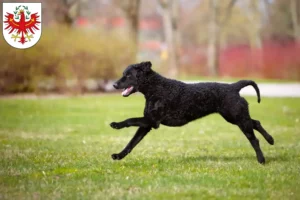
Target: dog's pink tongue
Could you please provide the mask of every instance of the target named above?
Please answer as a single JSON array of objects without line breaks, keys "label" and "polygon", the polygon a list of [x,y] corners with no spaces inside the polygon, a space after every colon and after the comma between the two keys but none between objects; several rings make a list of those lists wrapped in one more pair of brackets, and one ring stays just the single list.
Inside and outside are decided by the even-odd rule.
[{"label": "dog's pink tongue", "polygon": [[132,86],[127,88],[122,92],[123,97],[125,95],[128,95],[131,91],[133,87]]}]

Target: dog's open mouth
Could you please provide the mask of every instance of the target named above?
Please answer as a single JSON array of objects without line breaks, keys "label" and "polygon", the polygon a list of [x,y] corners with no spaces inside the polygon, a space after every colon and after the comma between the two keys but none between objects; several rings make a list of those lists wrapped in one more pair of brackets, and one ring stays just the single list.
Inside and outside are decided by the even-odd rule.
[{"label": "dog's open mouth", "polygon": [[133,86],[129,86],[128,88],[123,89],[122,95],[125,97],[129,96],[132,92],[133,92],[134,88]]}]

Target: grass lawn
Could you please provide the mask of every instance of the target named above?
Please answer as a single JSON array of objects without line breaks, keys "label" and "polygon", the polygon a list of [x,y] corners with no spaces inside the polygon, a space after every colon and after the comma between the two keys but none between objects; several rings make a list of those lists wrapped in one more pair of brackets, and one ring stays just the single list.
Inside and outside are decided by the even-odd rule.
[{"label": "grass lawn", "polygon": [[144,103],[142,95],[134,95],[128,98],[124,98],[119,95],[106,95],[108,96],[63,98],[57,99],[0,99],[0,199],[136,199],[276,199],[300,199],[300,99],[268,98],[262,98],[261,104],[256,103],[256,98],[248,98],[251,114],[254,119],[259,119],[265,128],[275,138],[275,145],[271,146],[256,132],[267,162],[264,166],[257,163],[254,151],[245,137],[238,128],[227,123],[219,115],[212,115],[179,128],[173,128],[161,126],[158,130],[151,131],[139,145],[123,161],[114,161],[109,157],[113,153],[117,153],[122,150],[134,133],[136,128],[127,128],[120,130],[114,130],[109,127],[110,122],[117,121],[134,116],[141,116]]}]

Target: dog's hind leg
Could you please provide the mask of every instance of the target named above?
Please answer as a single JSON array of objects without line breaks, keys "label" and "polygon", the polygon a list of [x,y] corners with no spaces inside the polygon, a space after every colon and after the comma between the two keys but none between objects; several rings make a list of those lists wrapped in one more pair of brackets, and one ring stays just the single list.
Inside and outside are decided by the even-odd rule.
[{"label": "dog's hind leg", "polygon": [[254,149],[256,153],[257,159],[259,163],[263,164],[265,163],[265,159],[263,154],[260,148],[259,141],[255,136],[254,134],[252,121],[250,119],[246,121],[243,121],[237,124],[249,141]]},{"label": "dog's hind leg", "polygon": [[238,126],[250,142],[256,153],[257,159],[259,163],[264,163],[265,159],[261,150],[260,147],[258,139],[255,137],[253,129],[254,128],[252,120],[249,114],[248,105],[247,101],[243,98],[239,98],[238,100],[233,103],[233,101],[226,101],[227,105],[224,106],[222,110],[220,110],[220,113],[223,117],[227,121]]},{"label": "dog's hind leg", "polygon": [[112,159],[116,160],[120,160],[122,159],[133,150],[133,149],[144,137],[151,129],[151,127],[143,128],[145,127],[139,127],[137,131],[133,138],[131,140],[123,150],[118,154],[112,154]]},{"label": "dog's hind leg", "polygon": [[252,118],[253,129],[254,129],[261,133],[263,137],[267,140],[268,143],[272,145],[274,144],[274,140],[272,136],[268,134],[266,130],[262,127],[260,121],[256,120],[253,120]]}]

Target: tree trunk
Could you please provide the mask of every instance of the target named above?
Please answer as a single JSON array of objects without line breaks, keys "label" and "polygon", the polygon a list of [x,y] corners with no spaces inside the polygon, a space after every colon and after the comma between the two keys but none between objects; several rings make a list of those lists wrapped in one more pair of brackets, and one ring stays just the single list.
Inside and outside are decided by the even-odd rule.
[{"label": "tree trunk", "polygon": [[262,47],[262,39],[261,35],[262,29],[262,22],[263,18],[262,14],[259,9],[259,0],[256,0],[258,2],[253,2],[253,4],[249,6],[250,8],[250,13],[246,16],[248,16],[248,19],[252,25],[252,28],[251,33],[253,30],[252,46],[253,46],[257,49],[261,49]]},{"label": "tree trunk", "polygon": [[219,25],[217,19],[217,8],[218,0],[210,0],[210,10],[211,14],[208,31],[209,29],[209,39],[208,43],[207,62],[210,75],[215,76],[217,76],[219,71],[219,61],[220,41],[220,30]]},{"label": "tree trunk", "polygon": [[[174,42],[173,40],[175,51],[175,56],[177,71],[179,70],[180,66],[180,59],[179,61],[180,55],[181,39],[181,35],[180,31],[178,27],[179,14],[180,10],[180,1],[178,0],[173,0],[172,3],[172,27],[174,34]],[[176,76],[178,75],[177,73]]]},{"label": "tree trunk", "polygon": [[138,45],[139,29],[139,14],[140,0],[130,0],[130,4],[126,12],[127,20],[129,24],[129,29],[131,36],[132,40],[136,46]]},{"label": "tree trunk", "polygon": [[298,18],[298,12],[297,8],[298,10],[297,0],[290,0],[290,5],[292,20],[293,23],[294,37],[296,40],[300,40],[300,26]]},{"label": "tree trunk", "polygon": [[178,0],[160,0],[160,2],[163,12],[163,23],[165,39],[167,44],[168,60],[168,76],[172,78],[175,78],[178,74],[178,68],[176,54],[176,41],[177,25],[177,19],[173,18],[173,6],[175,7],[174,2]]},{"label": "tree trunk", "polygon": [[138,48],[139,28],[139,16],[140,0],[115,0],[115,3],[121,8],[125,15],[126,19],[129,29],[129,36],[131,39],[134,45],[134,52],[136,56],[138,52]]},{"label": "tree trunk", "polygon": [[73,26],[75,20],[80,16],[80,7],[81,1],[79,0],[45,0],[47,7],[51,9],[53,13],[55,20],[57,23],[63,25],[67,27],[72,27],[72,24]]},{"label": "tree trunk", "polygon": [[233,7],[237,0],[231,0],[227,6],[224,19],[221,22],[218,17],[219,12],[218,7],[220,1],[218,0],[210,0],[210,13],[211,13],[209,25],[209,37],[207,53],[207,62],[210,75],[214,76],[218,76],[219,74],[219,64],[220,44],[221,36],[223,29],[226,25],[231,16],[232,7]]},{"label": "tree trunk", "polygon": [[208,66],[210,75],[214,76],[218,76],[219,74],[219,57],[220,47],[219,32],[216,30],[210,32],[210,35],[208,47],[208,58],[207,56],[208,62]]},{"label": "tree trunk", "polygon": [[264,59],[263,42],[262,36],[263,18],[263,14],[260,10],[260,0],[257,0],[256,8],[257,9],[253,8],[253,10],[254,14],[256,9],[257,16],[256,23],[254,22],[256,21],[252,22],[255,24],[255,31],[254,43],[255,49],[257,53],[256,67],[257,67],[254,73],[258,73],[256,72],[259,71],[263,70],[265,63]]},{"label": "tree trunk", "polygon": [[267,22],[269,22],[270,12],[270,4],[269,0],[264,0],[264,5],[263,3],[265,10],[265,16],[263,17],[265,17]]}]

